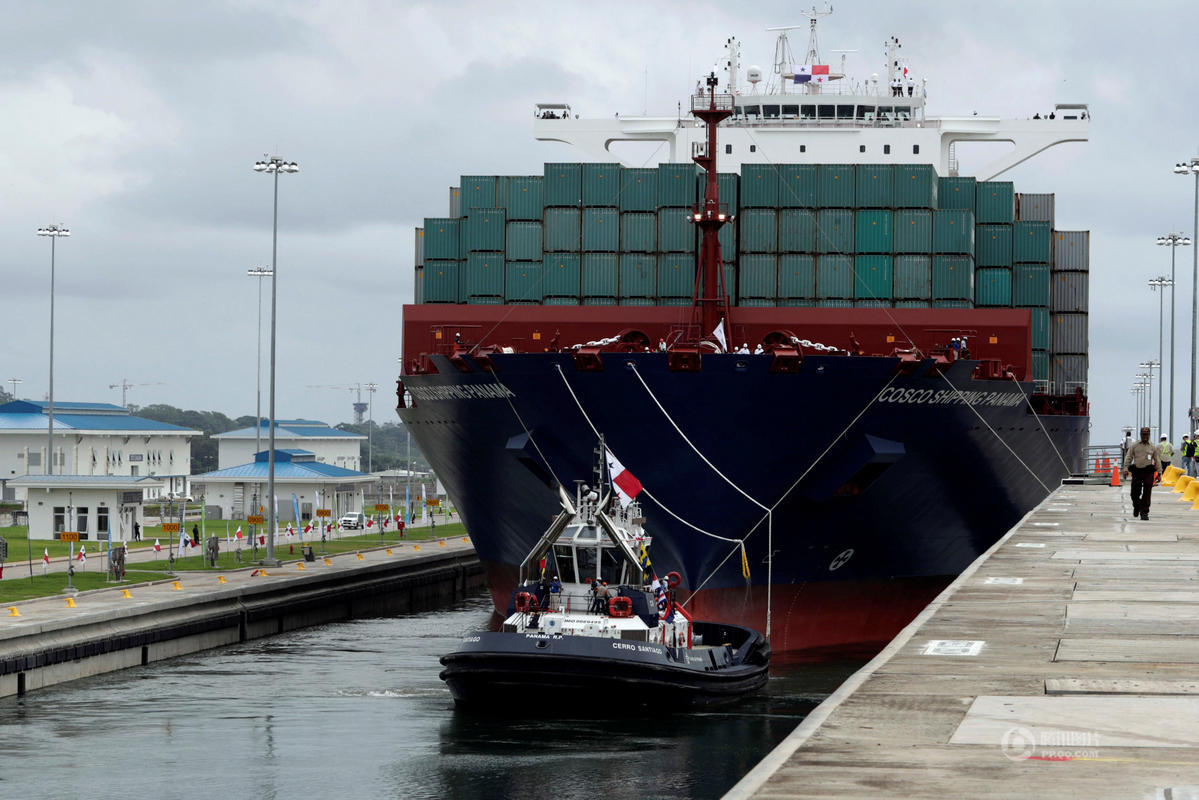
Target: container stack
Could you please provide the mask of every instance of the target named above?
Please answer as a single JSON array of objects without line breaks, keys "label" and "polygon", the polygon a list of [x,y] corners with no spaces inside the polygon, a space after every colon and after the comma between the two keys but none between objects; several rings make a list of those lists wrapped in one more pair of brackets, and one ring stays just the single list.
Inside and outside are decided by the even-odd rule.
[{"label": "container stack", "polygon": [[1048,381],[1050,377],[1049,347],[1050,343],[1052,234],[1054,218],[1054,196],[1050,194],[1034,194],[1022,193],[1016,195],[1016,220],[1013,238],[1013,253],[1017,255],[1013,278],[1013,306],[1031,309],[1032,356],[1032,378],[1038,381]]},{"label": "container stack", "polygon": [[1050,379],[1056,392],[1070,393],[1081,387],[1085,388],[1088,378],[1088,337],[1089,231],[1053,231],[1052,292],[1052,324],[1049,355]]}]

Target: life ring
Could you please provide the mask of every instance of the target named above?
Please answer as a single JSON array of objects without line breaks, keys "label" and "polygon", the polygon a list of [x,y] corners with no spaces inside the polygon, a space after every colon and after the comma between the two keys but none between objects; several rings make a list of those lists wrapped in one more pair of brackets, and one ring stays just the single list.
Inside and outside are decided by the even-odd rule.
[{"label": "life ring", "polygon": [[633,605],[631,599],[626,596],[616,596],[608,599],[608,615],[615,618],[627,618],[633,616]]},{"label": "life ring", "polygon": [[666,574],[666,582],[671,588],[675,588],[681,584],[681,575],[676,571],[672,571]]},{"label": "life ring", "polygon": [[523,613],[530,610],[536,605],[533,595],[528,592],[523,591],[516,594],[515,599],[515,608],[517,612]]}]

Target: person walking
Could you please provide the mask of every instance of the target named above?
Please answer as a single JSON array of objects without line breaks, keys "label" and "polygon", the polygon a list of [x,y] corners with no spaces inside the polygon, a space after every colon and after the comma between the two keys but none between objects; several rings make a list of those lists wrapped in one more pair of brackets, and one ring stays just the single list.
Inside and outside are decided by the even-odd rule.
[{"label": "person walking", "polygon": [[1159,484],[1166,468],[1172,464],[1173,449],[1166,436],[1162,436],[1160,440],[1159,448],[1161,467],[1158,473],[1157,483]]},{"label": "person walking", "polygon": [[1126,478],[1131,477],[1131,497],[1133,505],[1134,515],[1148,521],[1154,475],[1161,472],[1160,448],[1150,443],[1150,429],[1144,426],[1140,431],[1140,440],[1129,447],[1124,458],[1123,468]]},{"label": "person walking", "polygon": [[1192,477],[1196,477],[1195,466],[1196,449],[1199,449],[1199,443],[1191,439],[1187,434],[1182,437],[1181,451],[1182,459],[1182,468],[1185,474]]}]

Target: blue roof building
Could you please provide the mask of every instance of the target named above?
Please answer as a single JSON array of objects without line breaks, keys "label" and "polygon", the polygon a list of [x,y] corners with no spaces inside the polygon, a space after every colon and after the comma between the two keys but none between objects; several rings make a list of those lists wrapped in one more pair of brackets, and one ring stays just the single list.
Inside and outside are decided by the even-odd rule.
[{"label": "blue roof building", "polygon": [[[290,420],[277,419],[275,425],[275,448],[277,453],[293,449],[301,449],[311,453],[314,461],[356,471],[362,467],[361,444],[368,437],[331,427],[322,421],[298,419]],[[269,448],[270,422],[264,419],[257,428],[252,426],[212,436],[218,443],[218,470],[253,462],[257,453]]]}]

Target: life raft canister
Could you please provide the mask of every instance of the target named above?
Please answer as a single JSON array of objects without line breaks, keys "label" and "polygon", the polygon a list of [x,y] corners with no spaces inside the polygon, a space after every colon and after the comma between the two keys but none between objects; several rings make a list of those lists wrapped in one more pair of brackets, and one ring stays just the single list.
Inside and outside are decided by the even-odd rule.
[{"label": "life raft canister", "polygon": [[516,594],[514,603],[517,612],[526,612],[536,605],[533,595],[528,592],[523,591]]},{"label": "life raft canister", "polygon": [[615,618],[627,618],[633,616],[633,605],[631,599],[625,596],[616,596],[608,599],[608,615]]}]

